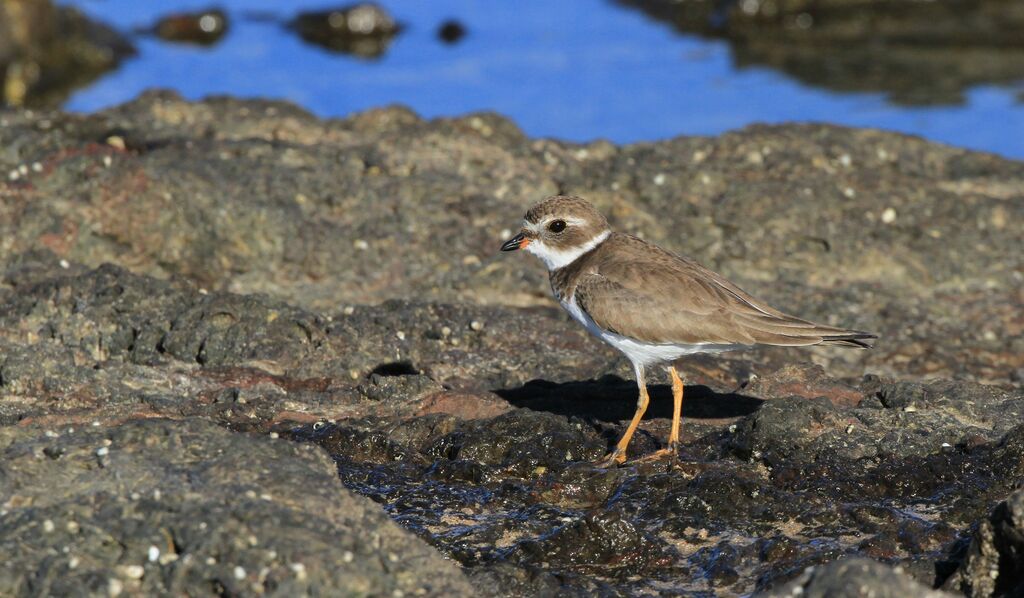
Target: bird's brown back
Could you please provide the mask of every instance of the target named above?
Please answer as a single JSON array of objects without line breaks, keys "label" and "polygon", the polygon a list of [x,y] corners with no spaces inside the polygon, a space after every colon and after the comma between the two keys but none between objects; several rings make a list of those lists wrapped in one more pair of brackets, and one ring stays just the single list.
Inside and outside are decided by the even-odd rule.
[{"label": "bird's brown back", "polygon": [[793,346],[817,344],[822,342],[866,346],[863,340],[875,337],[866,333],[817,324],[785,314],[756,299],[723,277],[688,258],[678,256],[630,235],[613,233],[607,240],[569,265],[550,273],[552,287],[558,299],[567,301],[571,298],[602,328],[642,342],[677,344],[763,344]]}]

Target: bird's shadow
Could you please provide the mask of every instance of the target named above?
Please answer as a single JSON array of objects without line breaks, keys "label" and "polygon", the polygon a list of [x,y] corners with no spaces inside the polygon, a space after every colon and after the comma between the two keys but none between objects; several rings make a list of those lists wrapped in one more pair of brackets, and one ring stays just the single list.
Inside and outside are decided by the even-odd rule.
[{"label": "bird's shadow", "polygon": [[[596,380],[559,383],[542,380],[533,380],[514,388],[500,389],[493,391],[514,406],[568,416],[575,416],[609,422],[614,422],[631,419],[635,411],[638,390],[635,382],[613,375],[608,375]],[[758,398],[732,392],[717,392],[707,386],[699,385],[686,385],[682,413],[683,417],[701,419],[723,419],[741,417],[756,411],[764,401]],[[671,387],[664,384],[649,386],[650,403],[644,419],[671,418],[673,405]]]}]

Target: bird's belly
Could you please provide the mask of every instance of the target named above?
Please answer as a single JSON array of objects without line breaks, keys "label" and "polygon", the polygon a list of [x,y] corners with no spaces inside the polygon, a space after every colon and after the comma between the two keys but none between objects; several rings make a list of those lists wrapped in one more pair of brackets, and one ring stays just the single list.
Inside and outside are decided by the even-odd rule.
[{"label": "bird's belly", "polygon": [[584,326],[589,332],[623,353],[635,364],[640,364],[646,366],[674,361],[686,355],[698,353],[714,353],[743,348],[743,345],[702,343],[693,344],[651,343],[641,341],[606,330],[597,325],[576,303],[574,297],[566,301],[561,301],[561,305],[573,318]]}]

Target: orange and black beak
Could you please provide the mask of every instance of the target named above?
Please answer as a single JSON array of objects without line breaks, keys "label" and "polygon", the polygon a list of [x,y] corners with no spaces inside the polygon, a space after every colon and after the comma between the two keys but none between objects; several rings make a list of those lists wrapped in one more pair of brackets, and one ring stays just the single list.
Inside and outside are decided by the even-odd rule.
[{"label": "orange and black beak", "polygon": [[501,247],[501,251],[513,251],[525,248],[530,243],[530,239],[526,236],[525,232],[521,232],[505,242]]}]

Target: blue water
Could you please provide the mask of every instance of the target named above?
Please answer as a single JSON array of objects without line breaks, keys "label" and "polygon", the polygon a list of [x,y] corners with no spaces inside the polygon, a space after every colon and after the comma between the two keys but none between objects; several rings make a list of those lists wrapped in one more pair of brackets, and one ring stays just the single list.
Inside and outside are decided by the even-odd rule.
[{"label": "blue water", "polygon": [[[804,85],[768,68],[734,68],[728,44],[679,34],[666,25],[605,0],[522,0],[510,1],[428,0],[384,0],[379,2],[407,27],[382,58],[372,61],[326,51],[306,43],[277,24],[240,19],[245,11],[268,11],[287,19],[300,10],[320,9],[345,4],[301,1],[229,0],[214,3],[233,17],[231,31],[216,47],[204,48],[174,44],[147,37],[136,38],[140,55],[68,100],[69,110],[91,111],[129,100],[149,87],[167,87],[193,99],[215,94],[288,99],[322,116],[340,116],[382,104],[401,103],[428,117],[456,115],[479,110],[494,110],[512,118],[527,134],[581,141],[604,138],[617,142],[656,140],[683,134],[715,134],[756,122],[819,121],[900,131],[955,145],[1024,159],[1024,103],[1018,97],[1024,84],[1009,88],[985,86],[969,90],[964,106],[910,107],[889,104],[882,94],[836,93]],[[65,2],[125,31],[148,25],[171,10],[195,10],[210,7],[210,1],[71,0]],[[468,28],[468,35],[455,46],[441,44],[434,30],[447,18],[456,18]]]}]

